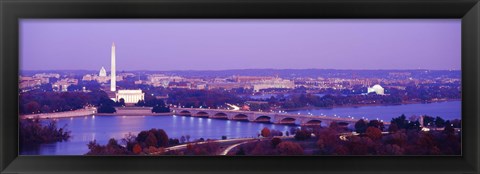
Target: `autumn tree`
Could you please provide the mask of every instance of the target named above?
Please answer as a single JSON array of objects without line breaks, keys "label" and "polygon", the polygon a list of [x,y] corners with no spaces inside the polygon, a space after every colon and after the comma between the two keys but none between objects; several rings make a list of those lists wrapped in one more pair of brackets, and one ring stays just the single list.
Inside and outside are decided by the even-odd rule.
[{"label": "autumn tree", "polygon": [[148,131],[154,134],[157,141],[156,142],[157,146],[155,147],[166,147],[168,144],[169,140],[168,136],[164,130],[162,129],[152,129]]},{"label": "autumn tree", "polygon": [[273,138],[271,141],[272,147],[275,148],[276,146],[282,142],[283,141],[279,138]]},{"label": "autumn tree", "polygon": [[265,129],[264,127],[261,131],[261,136],[264,137],[268,137],[270,134],[270,130],[269,129],[265,127]]},{"label": "autumn tree", "polygon": [[276,149],[277,149],[279,154],[282,155],[303,155],[304,153],[303,148],[297,143],[292,142],[288,141],[286,141],[278,144]]},{"label": "autumn tree", "polygon": [[145,143],[147,147],[152,146],[156,147],[157,145],[157,140],[153,132],[149,132],[149,133],[145,142]]},{"label": "autumn tree", "polygon": [[375,127],[368,127],[365,132],[366,136],[375,141],[381,139],[382,135],[382,134],[381,130]]}]

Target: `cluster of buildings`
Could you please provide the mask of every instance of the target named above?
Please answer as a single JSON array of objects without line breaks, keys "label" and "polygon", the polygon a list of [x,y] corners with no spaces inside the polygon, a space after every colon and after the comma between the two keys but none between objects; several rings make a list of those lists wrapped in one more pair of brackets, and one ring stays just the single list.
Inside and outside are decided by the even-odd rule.
[{"label": "cluster of buildings", "polygon": [[[250,89],[255,92],[258,92],[267,89],[293,89],[303,87],[310,90],[332,89],[337,90],[351,89],[361,87],[369,93],[375,93],[379,95],[384,95],[385,91],[384,87],[404,90],[406,86],[413,84],[417,85],[421,84],[436,83],[460,83],[460,79],[450,78],[426,79],[413,79],[410,72],[392,72],[387,75],[392,78],[387,79],[381,78],[322,78],[300,77],[287,79],[271,76],[238,76],[207,78],[190,78],[173,75],[157,74],[147,74],[146,78],[134,80],[133,84],[140,85],[149,85],[155,87],[188,89],[205,90],[220,89],[230,90],[238,88]],[[116,82],[121,81],[130,77],[135,77],[136,75],[132,73],[116,73],[116,64],[115,45],[113,42],[111,50],[111,70],[109,75],[104,67],[101,68],[98,74],[86,74],[79,80],[86,81],[95,81],[101,84],[112,100],[117,101],[124,100],[126,104],[136,103],[140,100],[144,100],[145,94],[141,89],[123,89],[117,90]],[[30,77],[22,76],[19,77],[19,85],[20,89],[34,89],[43,84],[52,84],[53,91],[67,91],[70,85],[78,85],[78,79],[67,76],[61,77],[60,74],[52,73],[36,74]],[[385,87],[378,85],[381,84]]]},{"label": "cluster of buildings", "polygon": [[43,73],[39,74],[36,74],[30,77],[26,76],[19,76],[19,86],[21,89],[28,88],[32,88],[39,85],[46,84],[50,83],[50,78],[60,78],[60,74],[52,73]]},{"label": "cluster of buildings", "polygon": [[147,76],[147,80],[139,80],[135,81],[135,84],[142,84],[151,85],[155,87],[173,88],[190,89],[204,90],[218,89],[222,89],[229,90],[237,88],[252,89],[257,92],[263,89],[275,88],[279,88],[292,89],[296,87],[293,81],[279,78],[278,77],[260,76],[234,76],[226,78],[214,78],[210,79],[194,78],[186,78],[178,76],[169,76],[162,74],[151,74]]},{"label": "cluster of buildings", "polygon": [[69,86],[72,85],[76,85],[78,84],[78,80],[73,78],[65,77],[66,78],[61,78],[60,74],[54,73],[39,73],[41,74],[36,74],[30,77],[28,76],[20,76],[19,79],[19,88],[22,89],[34,89],[41,85],[46,84],[52,84],[52,87],[53,91],[67,91]]}]

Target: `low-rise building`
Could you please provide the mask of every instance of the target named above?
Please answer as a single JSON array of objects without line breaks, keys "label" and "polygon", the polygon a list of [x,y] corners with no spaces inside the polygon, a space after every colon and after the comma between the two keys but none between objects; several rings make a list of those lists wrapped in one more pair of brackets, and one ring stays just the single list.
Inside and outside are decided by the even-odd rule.
[{"label": "low-rise building", "polygon": [[143,100],[144,100],[144,97],[145,93],[141,92],[143,91],[139,89],[137,90],[118,90],[116,94],[115,101],[120,101],[120,99],[123,99],[126,104],[131,104],[138,103],[138,101]]}]

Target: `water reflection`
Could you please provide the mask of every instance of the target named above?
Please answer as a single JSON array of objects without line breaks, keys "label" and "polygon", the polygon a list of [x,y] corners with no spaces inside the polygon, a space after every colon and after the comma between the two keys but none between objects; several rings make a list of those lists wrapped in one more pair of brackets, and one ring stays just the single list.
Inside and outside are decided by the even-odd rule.
[{"label": "water reflection", "polygon": [[[252,137],[256,137],[262,128],[266,127],[284,132],[288,131],[292,127],[298,127],[289,125],[279,125],[229,120],[202,118],[179,116],[148,116],[144,117],[140,116],[89,116],[82,117],[59,119],[57,125],[61,127],[68,123],[68,128],[72,133],[72,138],[67,142],[63,142],[48,144],[44,144],[37,147],[28,147],[23,148],[21,154],[30,155],[82,155],[88,151],[87,145],[89,141],[94,139],[101,144],[106,144],[111,137],[119,140],[129,133],[136,135],[141,131],[156,128],[164,129],[170,138],[179,138],[185,135],[190,135],[190,140],[202,138],[207,139],[220,139],[224,135],[229,138]],[[435,116],[441,116],[447,119],[461,118],[461,101],[451,102],[389,106],[376,106],[352,108],[340,108],[315,110],[295,111],[295,112],[319,114],[350,116],[357,118],[363,117],[373,119],[389,120],[404,113],[408,116],[414,114],[420,115],[425,114]],[[47,123],[49,119],[42,122]]]},{"label": "water reflection", "polygon": [[[94,140],[101,144],[106,144],[110,138],[114,138],[118,140],[125,137],[126,134],[131,133],[135,135],[144,130],[148,130],[154,128],[164,129],[170,138],[180,138],[181,136],[190,135],[190,140],[202,138],[207,139],[221,139],[222,136],[226,136],[229,138],[252,137],[256,137],[259,131],[264,127],[273,128],[277,128],[281,131],[284,132],[290,129],[289,126],[276,126],[272,124],[258,123],[218,119],[175,116],[148,116],[144,117],[140,116],[90,116],[86,117],[82,117],[58,119],[58,126],[68,125],[67,129],[72,132],[72,138],[67,142],[61,142],[49,144],[44,144],[38,147],[24,148],[21,154],[28,155],[82,155],[88,151],[87,145],[89,141]],[[46,124],[50,120],[42,120]]]}]

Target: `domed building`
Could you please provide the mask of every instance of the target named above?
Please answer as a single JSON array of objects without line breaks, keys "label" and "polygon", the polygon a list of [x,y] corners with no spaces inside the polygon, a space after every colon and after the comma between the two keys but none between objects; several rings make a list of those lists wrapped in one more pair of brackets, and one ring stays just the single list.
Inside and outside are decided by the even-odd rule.
[{"label": "domed building", "polygon": [[384,95],[384,88],[382,87],[378,84],[374,85],[374,86],[370,88],[370,86],[367,90],[367,93],[371,93],[374,92],[379,95]]},{"label": "domed building", "polygon": [[99,76],[102,77],[106,77],[107,75],[105,68],[102,66],[101,71],[100,69]]}]

